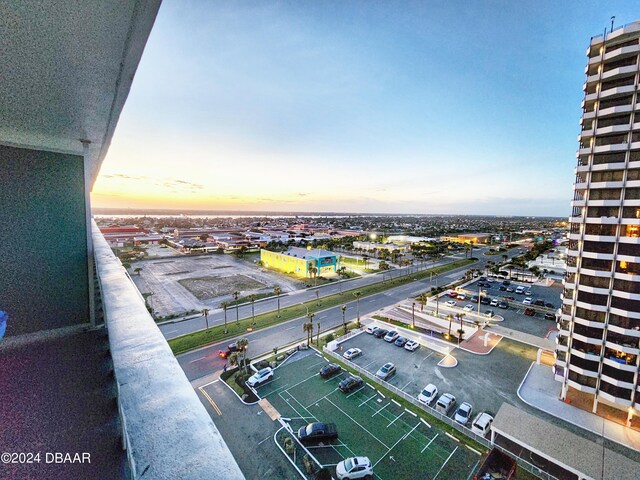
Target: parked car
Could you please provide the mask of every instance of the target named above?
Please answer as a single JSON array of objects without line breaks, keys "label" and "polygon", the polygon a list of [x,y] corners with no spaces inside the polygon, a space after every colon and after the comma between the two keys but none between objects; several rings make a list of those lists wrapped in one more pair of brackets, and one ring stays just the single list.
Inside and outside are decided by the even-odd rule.
[{"label": "parked car", "polygon": [[506,288],[506,291],[510,293],[511,293],[515,292],[514,288],[510,286]]},{"label": "parked car", "polygon": [[509,280],[505,280],[501,283],[505,286],[509,286],[511,282]]},{"label": "parked car", "polygon": [[525,315],[530,316],[535,316],[535,310],[531,308],[525,308],[524,313]]},{"label": "parked car", "polygon": [[413,352],[414,351],[420,347],[420,344],[417,342],[412,340],[408,340],[404,346],[405,350]]},{"label": "parked car", "polygon": [[466,297],[464,293],[458,293],[456,297],[459,300],[465,300]]},{"label": "parked car", "polygon": [[515,293],[518,294],[524,294],[525,290],[525,287],[521,286],[517,286],[515,290]]},{"label": "parked car", "polygon": [[430,406],[434,403],[436,399],[438,394],[438,390],[436,386],[432,384],[427,384],[418,396],[418,401],[426,405]]},{"label": "parked car", "polygon": [[553,313],[545,313],[544,315],[544,319],[549,320],[556,320],[556,315]]},{"label": "parked car", "polygon": [[478,303],[479,301],[479,296],[477,295],[473,295],[470,299],[471,302]]},{"label": "parked car", "polygon": [[482,412],[477,415],[472,424],[471,429],[476,434],[484,437],[489,431],[494,418],[493,416],[486,412]]},{"label": "parked car", "polygon": [[368,457],[351,457],[339,462],[336,466],[336,476],[338,480],[349,479],[371,479],[373,476],[373,467]]},{"label": "parked car", "polygon": [[451,291],[448,292],[447,295],[452,298],[456,298],[458,294],[456,291],[451,290]]},{"label": "parked car", "polygon": [[247,385],[251,387],[255,387],[255,386],[265,382],[273,378],[273,370],[271,367],[267,367],[260,370],[251,376],[246,382]]},{"label": "parked car", "polygon": [[486,276],[480,276],[479,279],[481,281],[485,281],[487,280]]},{"label": "parked car", "polygon": [[374,331],[373,335],[377,338],[383,338],[388,332],[388,330],[382,328],[378,328],[378,329]]},{"label": "parked car", "polygon": [[489,305],[491,302],[491,297],[485,296],[484,295],[481,299],[480,303],[484,305]]},{"label": "parked car", "polygon": [[537,306],[544,306],[545,304],[544,300],[538,299],[534,301],[533,304]]},{"label": "parked car", "polygon": [[521,302],[525,305],[530,305],[532,304],[532,300],[531,297],[527,297]]},{"label": "parked car", "polygon": [[493,298],[490,303],[490,306],[498,306],[499,302],[499,300],[497,298]]},{"label": "parked car", "polygon": [[495,312],[493,310],[489,309],[484,312],[484,316],[489,318],[493,318],[495,316]]},{"label": "parked car", "polygon": [[474,306],[471,304],[467,304],[463,309],[464,311],[471,312],[474,310]]},{"label": "parked car", "polygon": [[552,309],[554,309],[555,311],[556,307],[551,303],[545,303],[545,307]]},{"label": "parked car", "polygon": [[388,379],[396,373],[396,368],[394,364],[390,362],[388,362],[383,365],[376,373],[376,377],[377,377],[383,380],[387,380]]},{"label": "parked car", "polygon": [[454,307],[458,304],[453,300],[449,300],[444,304],[450,307]]},{"label": "parked car", "polygon": [[343,355],[344,358],[348,360],[354,359],[362,354],[362,350],[359,348],[349,348]]},{"label": "parked car", "polygon": [[502,284],[499,288],[500,291],[506,291],[507,287],[503,285]]},{"label": "parked car", "polygon": [[363,379],[358,376],[350,376],[341,381],[338,385],[339,390],[345,393],[348,393],[356,389],[361,387],[364,383]]},{"label": "parked car", "polygon": [[483,281],[479,281],[477,284],[478,287],[482,287],[485,286],[485,282]]},{"label": "parked car", "polygon": [[403,337],[399,337],[395,340],[394,344],[399,347],[404,347],[408,340],[407,338]]},{"label": "parked car", "polygon": [[313,444],[317,444],[321,442],[330,442],[338,438],[338,432],[334,423],[330,423],[314,422],[315,423],[310,423],[306,426],[300,428],[297,433],[298,438],[300,442],[306,445]]},{"label": "parked car", "polygon": [[531,296],[532,294],[532,293],[531,289],[527,289],[525,292],[526,297],[527,296]]},{"label": "parked car", "polygon": [[374,333],[379,327],[375,325],[370,325],[366,327],[365,332],[369,334],[374,334]]},{"label": "parked car", "polygon": [[454,416],[454,420],[458,423],[462,425],[466,425],[471,419],[472,412],[473,408],[472,408],[471,404],[467,403],[468,402],[463,402],[457,410]]},{"label": "parked car", "polygon": [[498,305],[498,307],[504,309],[508,309],[509,307],[508,302],[504,301],[500,301]]},{"label": "parked car", "polygon": [[437,401],[435,409],[439,412],[445,415],[449,415],[452,410],[455,406],[456,402],[456,397],[449,393],[443,393]]},{"label": "parked car", "polygon": [[321,368],[319,373],[322,378],[329,378],[333,376],[342,372],[342,369],[340,365],[333,363],[329,363]]},{"label": "parked car", "polygon": [[399,336],[398,332],[391,330],[384,336],[384,340],[387,342],[394,342]]}]

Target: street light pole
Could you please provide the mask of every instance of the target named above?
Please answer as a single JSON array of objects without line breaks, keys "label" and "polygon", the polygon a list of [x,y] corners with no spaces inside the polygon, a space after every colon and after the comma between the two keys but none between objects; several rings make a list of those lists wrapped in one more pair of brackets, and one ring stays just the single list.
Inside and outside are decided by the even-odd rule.
[{"label": "street light pole", "polygon": [[415,302],[412,302],[412,328],[415,328]]}]

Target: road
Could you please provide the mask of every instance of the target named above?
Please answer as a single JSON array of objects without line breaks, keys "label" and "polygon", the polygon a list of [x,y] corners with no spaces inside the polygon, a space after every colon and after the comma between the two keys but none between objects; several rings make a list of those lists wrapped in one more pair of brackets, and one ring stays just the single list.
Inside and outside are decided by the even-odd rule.
[{"label": "road", "polygon": [[[281,308],[339,293],[345,290],[351,290],[383,281],[383,273],[377,273],[344,281],[328,284],[315,288],[300,290],[280,296],[280,304]],[[206,328],[206,322],[204,317],[200,315],[194,318],[161,325],[160,329],[167,340],[189,333]],[[251,304],[243,304],[238,307],[236,312],[236,306],[227,308],[227,321],[235,321],[237,312],[239,319],[252,317]],[[277,309],[277,301],[274,296],[254,303],[255,315],[273,311]],[[218,309],[209,312],[208,317],[209,326],[224,324],[224,313],[222,309]],[[384,273],[384,279],[394,278],[409,272],[409,268],[415,272],[415,266],[397,269]],[[463,258],[463,256],[446,257],[434,263],[429,261],[424,267],[441,266]]]},{"label": "road", "polygon": [[[305,339],[305,335],[301,326],[307,321],[307,317],[300,317],[265,329],[249,333],[245,336],[249,341],[248,357],[256,357],[270,352],[275,348]],[[222,342],[204,347],[178,356],[179,363],[190,381],[194,380],[217,371],[221,371],[226,361],[218,356],[218,350],[226,350],[227,341]],[[366,297],[360,299],[360,312],[361,318],[383,308],[425,291],[432,287],[429,279],[414,282]],[[314,323],[320,323],[322,331],[337,327],[342,324],[342,317],[341,306],[339,305],[316,313]],[[461,277],[462,273],[470,267],[466,266],[450,271],[440,275],[439,285],[443,285],[445,279],[449,282]],[[345,303],[347,307],[345,317],[347,321],[355,320],[357,313],[357,300],[352,300]],[[473,266],[479,268],[492,257],[480,256],[481,261]],[[314,293],[310,299],[316,298]]]}]

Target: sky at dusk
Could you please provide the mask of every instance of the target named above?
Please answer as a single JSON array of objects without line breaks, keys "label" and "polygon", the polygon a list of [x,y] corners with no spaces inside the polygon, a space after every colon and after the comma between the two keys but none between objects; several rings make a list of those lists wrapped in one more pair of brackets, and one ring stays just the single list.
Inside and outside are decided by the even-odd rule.
[{"label": "sky at dusk", "polygon": [[640,9],[635,1],[425,1],[415,2],[335,1],[249,2],[164,0],[145,50],[113,140],[92,193],[93,207],[386,213],[532,215],[569,216],[589,37],[601,34],[615,14],[615,27],[640,19]]}]

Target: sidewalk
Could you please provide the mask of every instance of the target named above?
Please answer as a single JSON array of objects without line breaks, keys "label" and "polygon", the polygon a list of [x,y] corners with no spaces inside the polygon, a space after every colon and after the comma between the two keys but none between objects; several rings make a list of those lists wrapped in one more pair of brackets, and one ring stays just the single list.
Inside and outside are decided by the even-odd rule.
[{"label": "sidewalk", "polygon": [[549,339],[540,337],[515,330],[495,325],[487,326],[484,329],[490,332],[513,340],[518,342],[527,344],[539,348],[543,348],[544,350],[553,351],[555,350],[555,342]]},{"label": "sidewalk", "polygon": [[[471,353],[479,355],[488,355],[502,339],[501,336],[481,329],[476,332],[470,337],[462,342],[459,346],[459,348]],[[487,342],[485,346],[485,338]]]},{"label": "sidewalk", "polygon": [[566,403],[560,400],[561,388],[561,383],[554,380],[553,372],[550,367],[533,363],[518,390],[518,395],[522,401],[535,408],[594,433],[629,448],[640,451],[640,432],[624,426]]}]

